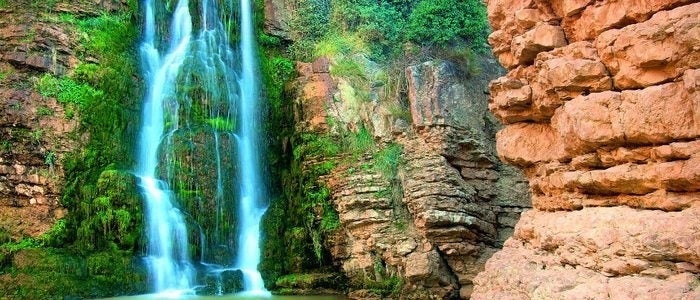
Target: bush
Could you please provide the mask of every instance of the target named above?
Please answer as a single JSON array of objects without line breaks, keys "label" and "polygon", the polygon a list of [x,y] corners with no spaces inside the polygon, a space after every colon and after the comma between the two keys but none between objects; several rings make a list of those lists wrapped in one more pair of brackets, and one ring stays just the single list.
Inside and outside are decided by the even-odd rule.
[{"label": "bush", "polygon": [[57,78],[49,74],[46,74],[41,77],[37,83],[37,89],[39,93],[46,97],[54,97],[61,103],[65,105],[74,104],[82,109],[90,105],[97,100],[104,96],[104,92],[96,89],[86,84],[79,83],[67,77]]},{"label": "bush", "polygon": [[475,0],[422,0],[415,8],[412,12],[409,18],[406,34],[408,39],[419,44],[426,45],[439,45],[447,43],[459,38],[469,41],[473,48],[480,48],[486,41],[489,29],[486,17],[486,9],[481,1]]}]

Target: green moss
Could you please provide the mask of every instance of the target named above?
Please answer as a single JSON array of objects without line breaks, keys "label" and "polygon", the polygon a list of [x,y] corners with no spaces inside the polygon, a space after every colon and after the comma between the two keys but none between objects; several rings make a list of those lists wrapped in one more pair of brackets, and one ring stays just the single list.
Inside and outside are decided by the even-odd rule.
[{"label": "green moss", "polygon": [[79,206],[79,210],[74,215],[75,221],[80,220],[77,230],[76,243],[82,251],[107,250],[117,249],[135,251],[139,242],[143,217],[141,202],[136,190],[136,183],[134,177],[129,173],[113,170],[105,170],[99,177],[95,191],[84,191],[85,195],[92,194],[92,198],[82,201]]},{"label": "green moss", "polygon": [[374,139],[370,131],[366,127],[362,126],[356,133],[351,133],[350,136],[349,146],[349,150],[352,154],[357,155],[363,154],[375,148],[375,144]]},{"label": "green moss", "polygon": [[49,74],[45,74],[37,81],[36,88],[44,97],[53,97],[57,99],[59,103],[66,105],[77,105],[80,109],[84,109],[104,97],[104,92],[96,89],[89,85],[79,83],[67,77],[57,78]]},{"label": "green moss", "polygon": [[391,143],[379,151],[373,156],[374,166],[384,177],[388,179],[392,179],[396,177],[397,172],[399,164],[403,162],[402,161],[403,147],[399,144]]},{"label": "green moss", "polygon": [[307,289],[322,288],[341,289],[344,284],[344,279],[336,273],[295,273],[293,274],[288,274],[277,279],[276,286],[283,288],[302,289],[309,290]]},{"label": "green moss", "polygon": [[86,256],[77,255],[66,250],[53,248],[35,248],[20,250],[13,255],[11,266],[6,274],[0,273],[0,298],[23,299],[55,299],[78,298],[99,298],[108,296],[141,293],[145,292],[144,286],[145,276],[142,269],[128,252],[101,252]]},{"label": "green moss", "polygon": [[221,117],[217,117],[213,118],[210,118],[205,121],[208,124],[213,128],[218,131],[233,131],[235,128],[235,123],[232,121],[228,119]]}]

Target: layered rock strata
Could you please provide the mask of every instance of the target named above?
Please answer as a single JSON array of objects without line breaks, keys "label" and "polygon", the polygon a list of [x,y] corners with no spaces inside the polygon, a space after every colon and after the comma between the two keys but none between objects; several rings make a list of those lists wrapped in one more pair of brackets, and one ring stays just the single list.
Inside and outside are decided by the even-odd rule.
[{"label": "layered rock strata", "polygon": [[[69,29],[44,18],[36,17],[35,13],[16,4],[12,4],[0,9],[0,101],[0,229],[13,238],[28,236],[36,237],[50,228],[56,219],[60,218],[66,213],[59,206],[60,189],[63,184],[62,158],[65,153],[75,150],[79,145],[68,135],[78,126],[77,117],[67,119],[65,107],[54,99],[40,95],[34,87],[40,76],[44,72],[62,76],[77,63],[76,53],[77,43]],[[64,10],[69,10],[71,6],[61,6]]]},{"label": "layered rock strata", "polygon": [[[297,100],[297,124],[299,130],[329,133],[337,132],[336,124],[328,124],[327,119],[335,119],[351,130],[363,124],[369,126],[378,141],[401,144],[403,151],[397,179],[388,178],[372,168],[373,161],[371,153],[353,160],[339,159],[339,166],[321,180],[329,186],[334,204],[338,211],[342,227],[327,243],[332,255],[355,288],[366,278],[377,281],[397,276],[403,283],[400,296],[407,299],[445,299],[468,298],[472,289],[472,278],[483,269],[485,262],[511,234],[521,212],[529,206],[527,183],[516,169],[499,163],[493,145],[495,122],[487,113],[487,101],[481,87],[491,79],[486,75],[470,78],[450,62],[435,60],[406,68],[410,121],[390,114],[385,101],[356,101],[354,93],[348,91],[343,78],[336,78],[328,73],[328,59],[321,59],[312,64],[302,64],[297,67],[301,75],[297,82],[300,94]],[[370,99],[384,99],[383,90],[379,84],[371,84]],[[351,298],[365,299],[374,297],[366,290],[351,290]]]},{"label": "layered rock strata", "polygon": [[700,297],[700,228],[700,93],[700,4],[693,1],[568,1],[562,2],[489,0],[488,5],[489,18],[494,31],[489,39],[500,62],[509,69],[508,74],[492,82],[489,108],[505,126],[497,135],[497,149],[501,159],[522,169],[530,181],[533,210],[526,212],[516,226],[514,236],[486,263],[486,270],[476,278],[475,299],[524,299],[536,297],[551,299],[581,299],[585,298],[694,299]]}]

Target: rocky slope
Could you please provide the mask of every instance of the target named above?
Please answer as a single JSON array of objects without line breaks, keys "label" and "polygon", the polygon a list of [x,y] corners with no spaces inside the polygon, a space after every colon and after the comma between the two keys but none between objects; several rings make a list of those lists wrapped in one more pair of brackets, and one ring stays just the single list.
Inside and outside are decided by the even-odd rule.
[{"label": "rocky slope", "polygon": [[98,298],[120,294],[144,292],[146,277],[133,259],[134,250],[138,248],[141,222],[140,203],[133,176],[117,169],[129,164],[127,136],[133,121],[128,111],[134,109],[138,87],[131,47],[137,32],[131,24],[135,3],[120,0],[52,1],[21,1],[0,1],[0,299]]},{"label": "rocky slope", "polygon": [[566,1],[562,2],[490,0],[488,6],[490,21],[494,30],[489,39],[499,60],[509,70],[507,75],[492,82],[489,108],[505,126],[497,135],[497,148],[501,159],[522,169],[529,179],[534,209],[526,212],[516,226],[514,236],[486,263],[486,270],[475,278],[474,299],[524,299],[535,298],[558,299],[619,298],[644,299],[694,299],[700,297],[700,146],[700,96],[697,91],[700,84],[700,4],[693,1]]},{"label": "rocky slope", "polygon": [[75,67],[77,42],[65,27],[34,17],[35,11],[16,7],[0,8],[3,17],[0,21],[0,134],[0,228],[14,238],[26,236],[36,237],[48,230],[65,213],[59,206],[59,196],[63,181],[62,159],[65,153],[75,150],[79,145],[67,135],[77,127],[77,118],[66,118],[66,110],[56,99],[42,96],[34,87],[39,75],[45,72],[60,76]]},{"label": "rocky slope", "polygon": [[[487,111],[487,100],[482,88],[498,69],[493,61],[481,61],[483,73],[468,75],[448,61],[432,60],[405,68],[408,106],[404,114],[395,112],[397,99],[386,96],[386,86],[380,82],[370,83],[369,101],[357,99],[357,91],[346,78],[331,75],[335,61],[322,58],[311,64],[299,64],[297,108],[297,128],[304,132],[334,135],[344,131],[367,127],[378,144],[376,149],[350,159],[342,157],[330,158],[339,165],[319,180],[330,187],[332,201],[339,214],[341,226],[326,242],[334,261],[350,280],[351,298],[365,299],[378,296],[366,282],[400,281],[398,286],[393,286],[393,298],[419,299],[469,298],[473,277],[482,270],[484,263],[513,231],[513,227],[523,209],[529,207],[527,183],[519,172],[499,162],[495,155],[493,135],[497,126]],[[396,146],[403,150],[394,174],[385,175],[374,167],[378,162],[377,153]],[[368,75],[382,70],[364,59]]]}]

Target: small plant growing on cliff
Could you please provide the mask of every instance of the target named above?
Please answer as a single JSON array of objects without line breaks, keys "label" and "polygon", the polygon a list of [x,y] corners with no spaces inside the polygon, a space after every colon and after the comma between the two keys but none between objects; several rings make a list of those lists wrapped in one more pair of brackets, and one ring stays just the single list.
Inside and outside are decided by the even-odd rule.
[{"label": "small plant growing on cliff", "polygon": [[3,153],[8,153],[12,151],[12,142],[8,140],[2,140],[2,142],[0,142],[0,151],[5,152]]},{"label": "small plant growing on cliff", "polygon": [[214,129],[218,131],[233,131],[235,128],[235,123],[225,118],[220,117],[216,117],[214,118],[210,118],[206,120],[207,125],[208,124]]},{"label": "small plant growing on cliff", "polygon": [[358,132],[350,135],[349,148],[350,152],[354,155],[358,155],[363,154],[368,151],[373,149],[375,145],[373,136],[369,130],[363,126],[358,130]]},{"label": "small plant growing on cliff", "polygon": [[41,106],[37,108],[37,113],[36,111],[37,116],[41,117],[48,116],[52,116],[54,113],[54,111],[49,108],[45,106]]},{"label": "small plant growing on cliff", "polygon": [[45,158],[45,165],[52,167],[54,166],[57,160],[56,154],[52,151],[50,151],[46,153]]},{"label": "small plant growing on cliff", "polygon": [[41,143],[43,136],[44,132],[43,129],[38,129],[31,131],[29,134],[30,137],[32,142],[37,145]]}]

